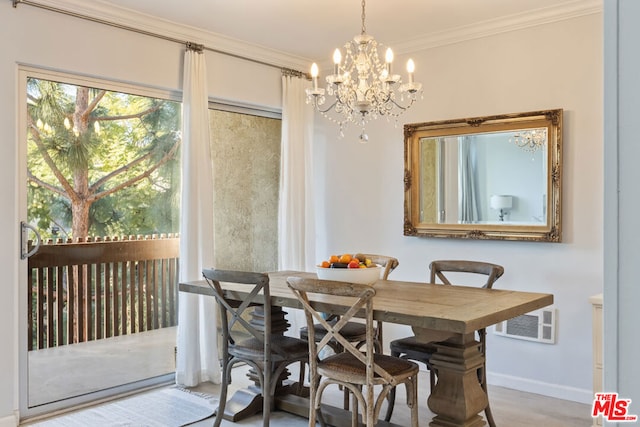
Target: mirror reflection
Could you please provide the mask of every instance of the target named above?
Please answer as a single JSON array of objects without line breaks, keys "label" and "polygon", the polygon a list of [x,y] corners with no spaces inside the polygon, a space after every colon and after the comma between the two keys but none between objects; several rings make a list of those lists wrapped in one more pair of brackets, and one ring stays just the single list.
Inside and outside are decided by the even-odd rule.
[{"label": "mirror reflection", "polygon": [[548,111],[405,125],[405,234],[443,237],[486,238],[521,240],[560,241],[560,166],[562,109]]},{"label": "mirror reflection", "polygon": [[[523,223],[537,225],[545,224],[546,217],[546,186],[547,182],[546,159],[547,145],[545,127],[536,129],[482,133],[478,134],[420,138],[420,179],[423,195],[420,199],[420,222],[473,224],[471,223]],[[537,140],[524,134],[541,135]]]}]

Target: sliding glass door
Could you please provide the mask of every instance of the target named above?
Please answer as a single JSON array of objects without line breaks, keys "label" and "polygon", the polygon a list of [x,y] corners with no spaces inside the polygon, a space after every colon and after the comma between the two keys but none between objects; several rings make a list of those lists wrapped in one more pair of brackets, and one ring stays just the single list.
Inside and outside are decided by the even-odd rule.
[{"label": "sliding glass door", "polygon": [[177,281],[179,250],[180,130],[181,104],[160,93],[90,79],[24,68],[20,73],[22,94],[20,140],[25,179],[23,218],[26,239],[23,250],[28,254],[20,295],[27,327],[22,333],[21,412],[28,415],[41,413],[154,383],[170,380],[175,370],[175,339],[177,320]]}]

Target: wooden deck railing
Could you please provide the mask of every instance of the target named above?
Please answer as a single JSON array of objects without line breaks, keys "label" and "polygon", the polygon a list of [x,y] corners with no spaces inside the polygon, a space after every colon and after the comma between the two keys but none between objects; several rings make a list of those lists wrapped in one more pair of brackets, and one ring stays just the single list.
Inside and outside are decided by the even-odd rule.
[{"label": "wooden deck railing", "polygon": [[39,349],[129,334],[177,325],[177,297],[179,238],[172,236],[133,236],[126,238],[87,239],[83,242],[47,242],[28,260],[29,306],[31,314],[29,318],[29,350]]}]

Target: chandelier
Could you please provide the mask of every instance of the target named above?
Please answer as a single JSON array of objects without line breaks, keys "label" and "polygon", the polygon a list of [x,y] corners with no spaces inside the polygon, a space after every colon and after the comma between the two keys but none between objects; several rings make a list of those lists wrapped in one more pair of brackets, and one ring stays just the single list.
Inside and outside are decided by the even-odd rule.
[{"label": "chandelier", "polygon": [[[318,67],[315,62],[311,68],[313,87],[306,90],[307,97],[306,102],[312,104],[314,108],[329,120],[339,124],[341,138],[345,126],[348,122],[359,123],[362,127],[360,142],[364,143],[368,141],[368,136],[365,131],[365,123],[380,116],[397,117],[413,105],[418,92],[422,93],[422,85],[413,81],[415,66],[410,58],[407,63],[408,81],[403,84],[400,76],[392,73],[393,52],[389,47],[386,51],[384,64],[380,59],[378,53],[378,44],[372,36],[366,34],[365,19],[365,0],[362,0],[362,32],[344,45],[345,58],[343,62],[342,52],[338,47],[333,54],[334,69],[332,74],[326,77],[326,90],[318,87]],[[327,103],[327,96],[332,100]]]},{"label": "chandelier", "polygon": [[547,128],[536,128],[538,129],[524,130],[517,131],[509,140],[513,143],[526,151],[535,152],[546,145],[547,139]]}]

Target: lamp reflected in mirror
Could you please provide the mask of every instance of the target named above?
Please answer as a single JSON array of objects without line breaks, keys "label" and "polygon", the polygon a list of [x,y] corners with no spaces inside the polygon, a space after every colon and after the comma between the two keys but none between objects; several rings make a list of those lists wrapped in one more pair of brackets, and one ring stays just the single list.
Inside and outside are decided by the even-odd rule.
[{"label": "lamp reflected in mirror", "polygon": [[490,205],[492,209],[499,211],[499,221],[504,222],[504,217],[513,206],[513,197],[508,195],[492,195],[490,199]]}]

